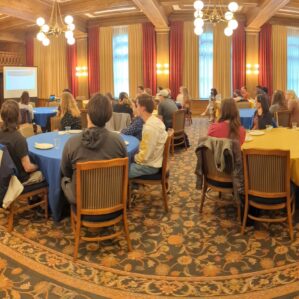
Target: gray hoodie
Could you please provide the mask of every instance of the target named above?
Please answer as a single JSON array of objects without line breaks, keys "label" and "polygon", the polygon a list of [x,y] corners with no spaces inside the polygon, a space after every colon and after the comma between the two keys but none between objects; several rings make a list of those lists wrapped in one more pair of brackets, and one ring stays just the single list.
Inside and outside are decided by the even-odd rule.
[{"label": "gray hoodie", "polygon": [[72,203],[74,200],[75,189],[76,173],[76,163],[79,162],[99,160],[108,160],[110,159],[127,157],[127,151],[125,143],[119,134],[110,131],[105,128],[95,127],[89,129],[85,129],[82,133],[70,138],[65,145],[63,152],[61,167],[62,176],[71,179],[67,181],[71,184],[72,195],[65,194]]}]

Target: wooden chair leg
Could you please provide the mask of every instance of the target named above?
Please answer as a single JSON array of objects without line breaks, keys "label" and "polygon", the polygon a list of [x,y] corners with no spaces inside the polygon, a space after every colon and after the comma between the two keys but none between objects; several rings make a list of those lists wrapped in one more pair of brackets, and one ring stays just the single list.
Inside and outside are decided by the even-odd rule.
[{"label": "wooden chair leg", "polygon": [[128,186],[127,201],[127,208],[130,209],[131,207],[131,183],[132,182],[128,181]]},{"label": "wooden chair leg", "polygon": [[125,235],[127,242],[128,246],[128,250],[129,252],[132,251],[132,247],[131,242],[129,235],[129,232],[127,218],[126,213],[123,214],[123,219],[124,227]]},{"label": "wooden chair leg", "polygon": [[203,186],[202,191],[201,202],[200,209],[200,213],[202,213],[203,208],[206,195],[207,187],[206,182],[205,184],[205,180]]},{"label": "wooden chair leg", "polygon": [[171,142],[172,156],[174,156],[174,139],[172,136]]},{"label": "wooden chair leg", "polygon": [[48,218],[48,196],[46,192],[43,197],[44,197],[45,203],[45,217],[47,221]]},{"label": "wooden chair leg", "polygon": [[247,221],[248,213],[248,208],[249,210],[248,204],[249,206],[248,201],[245,200],[245,206],[244,210],[243,221],[241,230],[241,234],[244,234]]},{"label": "wooden chair leg", "polygon": [[75,262],[77,258],[78,254],[79,245],[80,241],[80,234],[81,224],[80,220],[76,222],[75,227],[75,237],[74,252],[73,261]]},{"label": "wooden chair leg", "polygon": [[13,228],[14,214],[13,209],[14,208],[10,207],[10,211],[8,217],[7,231],[10,233],[11,231],[12,233]]},{"label": "wooden chair leg", "polygon": [[184,140],[185,150],[187,150],[188,149],[186,139],[186,135],[184,133]]},{"label": "wooden chair leg", "polygon": [[289,232],[291,241],[293,241],[293,230],[292,217],[292,213],[290,204],[288,204],[287,207],[287,220],[289,228]]},{"label": "wooden chair leg", "polygon": [[165,182],[162,182],[162,193],[164,204],[165,211],[168,212],[168,208],[167,197],[167,187]]}]

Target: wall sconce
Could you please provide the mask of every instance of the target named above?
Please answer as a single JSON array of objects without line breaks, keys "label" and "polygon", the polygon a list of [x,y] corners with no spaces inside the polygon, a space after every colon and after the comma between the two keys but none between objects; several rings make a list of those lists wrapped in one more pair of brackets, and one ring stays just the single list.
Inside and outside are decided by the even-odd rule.
[{"label": "wall sconce", "polygon": [[251,75],[249,74],[253,74],[258,75],[259,73],[259,64],[247,64],[246,67],[246,74]]},{"label": "wall sconce", "polygon": [[169,64],[165,63],[166,64],[160,64],[159,62],[156,66],[157,70],[157,74],[159,75],[163,74],[168,75],[169,73]]},{"label": "wall sconce", "polygon": [[77,66],[76,69],[76,76],[79,77],[86,77],[88,76],[87,67],[88,66],[81,66],[83,67]]}]

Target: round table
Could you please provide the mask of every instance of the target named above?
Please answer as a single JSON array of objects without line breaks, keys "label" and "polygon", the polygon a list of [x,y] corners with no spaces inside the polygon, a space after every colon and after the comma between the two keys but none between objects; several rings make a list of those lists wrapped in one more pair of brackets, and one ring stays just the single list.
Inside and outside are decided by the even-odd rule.
[{"label": "round table", "polygon": [[[52,214],[53,220],[58,221],[62,219],[63,208],[66,202],[61,198],[61,175],[60,168],[63,149],[65,144],[70,137],[75,135],[68,133],[60,136],[58,132],[50,132],[48,133],[39,134],[31,137],[27,138],[27,142],[29,150],[30,155],[37,164],[45,177],[49,185],[49,195],[48,193],[49,204]],[[128,142],[127,149],[129,158],[132,158],[137,151],[139,147],[139,141],[136,137],[120,134],[123,139]],[[47,150],[39,150],[34,147],[35,143],[49,143],[54,144],[54,139],[60,139],[59,148],[54,148]]]},{"label": "round table", "polygon": [[44,128],[47,126],[48,120],[51,117],[56,115],[58,107],[37,107],[33,109],[34,120],[36,124],[37,124]]},{"label": "round table", "polygon": [[253,122],[253,118],[255,111],[255,109],[251,109],[247,108],[248,109],[239,109],[240,118],[242,126],[246,129],[251,129]]},{"label": "round table", "polygon": [[246,142],[242,145],[242,149],[261,149],[274,150],[272,149],[281,150],[290,150],[291,166],[290,164],[291,172],[291,180],[299,187],[299,130],[284,128],[275,128],[270,131],[264,130],[265,134],[260,136],[250,136],[254,139],[252,141]]}]

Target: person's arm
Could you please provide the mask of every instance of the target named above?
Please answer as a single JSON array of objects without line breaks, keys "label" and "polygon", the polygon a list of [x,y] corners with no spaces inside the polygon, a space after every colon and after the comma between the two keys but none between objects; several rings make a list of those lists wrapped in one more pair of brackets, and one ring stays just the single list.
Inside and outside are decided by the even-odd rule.
[{"label": "person's arm", "polygon": [[155,146],[157,138],[158,138],[157,133],[156,131],[152,131],[149,129],[143,129],[142,138],[142,139],[139,145],[139,151],[135,156],[134,158],[135,162],[141,164],[147,161],[148,159],[152,154],[155,150]]},{"label": "person's arm", "polygon": [[21,161],[22,165],[24,169],[27,173],[30,173],[36,171],[38,168],[39,167],[35,164],[31,163],[30,159],[28,155],[27,155],[23,157],[22,156]]},{"label": "person's arm", "polygon": [[61,164],[61,171],[63,175],[63,176],[67,177],[72,178],[73,170],[71,160],[69,153],[69,143],[68,141],[65,145],[63,152]]}]

